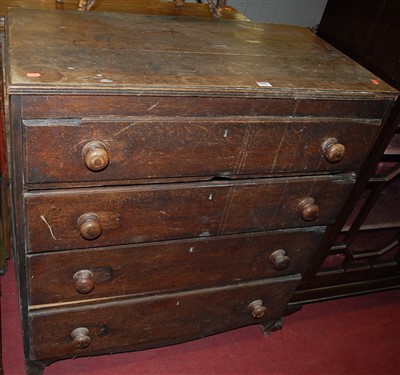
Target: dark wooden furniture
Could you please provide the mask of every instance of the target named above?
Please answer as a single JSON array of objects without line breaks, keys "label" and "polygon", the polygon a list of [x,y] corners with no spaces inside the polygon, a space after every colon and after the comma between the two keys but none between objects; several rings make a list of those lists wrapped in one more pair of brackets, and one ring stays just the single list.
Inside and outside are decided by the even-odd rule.
[{"label": "dark wooden furniture", "polygon": [[[208,4],[192,3],[187,2],[181,7],[177,6],[174,1],[152,0],[97,0],[90,10],[90,12],[117,12],[166,16],[182,16],[193,17],[212,20],[213,16],[209,8]],[[1,30],[2,18],[4,18],[9,7],[20,7],[32,9],[46,9],[69,10],[77,10],[77,0],[65,0],[61,3],[54,0],[2,0],[0,3],[0,28]],[[223,20],[239,20],[244,21],[248,20],[246,17],[231,6],[225,6],[223,12]]]},{"label": "dark wooden furniture", "polygon": [[[389,125],[377,140],[374,150],[359,176],[360,184],[348,201],[344,211],[337,220],[340,225],[341,231],[332,235],[334,243],[326,242],[328,251],[322,252],[320,258],[315,260],[311,270],[292,299],[292,303],[308,302],[400,287],[400,104],[391,114],[393,125]],[[400,0],[366,2],[361,0],[329,0],[318,30],[320,36],[396,88],[400,89],[400,24]]]},{"label": "dark wooden furniture", "polygon": [[[5,149],[2,141],[4,114],[3,91],[3,72],[0,68],[0,275],[6,271],[6,264],[7,254],[11,254],[10,237],[11,227],[7,223],[9,216],[9,206],[7,198],[9,194],[8,178],[4,176],[7,173],[6,168],[7,163],[6,162],[5,157],[7,153]],[[2,49],[4,36],[0,25],[0,62],[2,58]]]},{"label": "dark wooden furniture", "polygon": [[[195,3],[187,3],[182,7],[177,7],[173,1],[147,0],[97,0],[95,4],[91,7],[91,11],[106,12],[115,12],[141,14],[174,17],[179,17],[183,16],[188,17],[212,20],[213,16],[210,12],[207,4]],[[5,260],[11,256],[11,252],[10,223],[9,214],[10,210],[9,197],[9,174],[7,170],[8,164],[5,160],[7,153],[3,148],[3,143],[0,139],[1,180],[2,202],[1,209],[4,240],[0,249],[0,273],[6,272],[6,264]],[[4,35],[4,23],[7,11],[7,8],[42,9],[73,10],[77,10],[77,0],[63,0],[61,3],[54,0],[4,0],[0,2],[0,55],[2,50],[2,42]],[[224,20],[250,21],[245,16],[230,6],[224,7]],[[3,114],[6,104],[0,96],[0,109]],[[3,81],[1,77],[0,82],[1,94],[3,94],[2,83]],[[0,125],[1,135],[3,132]]]},{"label": "dark wooden furniture", "polygon": [[[207,0],[208,6],[211,12],[211,13],[215,19],[220,19],[222,16],[222,12],[224,11],[226,4],[226,0],[217,0],[216,5],[213,0]],[[95,0],[79,0],[78,3],[78,10],[83,11],[87,11],[91,9],[95,4]],[[186,0],[172,0],[170,1],[174,1],[176,5],[180,7],[184,5],[185,1]],[[64,0],[54,0],[59,3],[64,3]]]},{"label": "dark wooden furniture", "polygon": [[[171,3],[162,2],[154,0],[148,0],[144,1],[140,0],[118,1],[119,0],[108,1],[98,0],[96,6],[91,10],[98,11],[110,11],[161,15],[170,16],[184,16],[208,19],[213,18],[210,13],[206,4],[185,4],[185,8],[178,8]],[[1,114],[0,119],[0,143],[1,177],[0,175],[1,187],[0,197],[1,205],[0,230],[0,274],[6,273],[7,265],[6,259],[11,256],[11,232],[10,228],[11,222],[10,218],[9,191],[9,175],[4,157],[7,153],[3,148],[2,136],[3,132],[2,122],[4,109],[3,94],[3,85],[2,68],[0,70],[0,110]],[[62,4],[58,3],[55,4],[53,0],[4,0],[0,2],[0,63],[2,60],[1,55],[3,46],[4,26],[4,19],[7,7],[20,7],[36,9],[54,9],[63,10],[74,9],[75,1],[65,0]],[[224,7],[224,19],[229,20],[236,20],[247,21],[248,19],[231,7]],[[0,358],[0,374],[2,374],[2,363]],[[1,357],[1,339],[0,341],[0,355]]]},{"label": "dark wooden furniture", "polygon": [[260,324],[267,334],[277,323],[327,229],[331,227],[354,184],[358,172],[396,99],[397,92],[304,28],[230,21],[214,23],[198,20],[144,17],[131,15],[13,9],[8,14],[6,36],[6,78],[12,167],[13,221],[27,372],[35,375],[56,359],[155,347],[193,339],[250,324]]}]

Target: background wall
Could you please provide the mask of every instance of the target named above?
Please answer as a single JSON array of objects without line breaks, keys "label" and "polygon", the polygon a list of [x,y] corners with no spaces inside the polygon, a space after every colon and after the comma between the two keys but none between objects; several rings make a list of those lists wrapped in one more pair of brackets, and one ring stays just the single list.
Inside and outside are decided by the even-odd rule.
[{"label": "background wall", "polygon": [[[232,6],[245,15],[253,21],[260,22],[291,24],[312,27],[319,23],[328,0],[227,0],[227,4]],[[195,0],[191,0],[190,1],[195,2]]]},{"label": "background wall", "polygon": [[299,25],[311,27],[319,23],[328,0],[243,0],[227,0],[228,5],[231,5],[244,14],[253,21],[262,22],[278,23]]}]

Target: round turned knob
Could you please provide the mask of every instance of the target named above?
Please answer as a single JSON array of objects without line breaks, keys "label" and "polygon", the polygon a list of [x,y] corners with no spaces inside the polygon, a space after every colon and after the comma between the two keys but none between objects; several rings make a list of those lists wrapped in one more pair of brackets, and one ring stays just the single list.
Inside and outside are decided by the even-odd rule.
[{"label": "round turned knob", "polygon": [[261,300],[255,300],[249,304],[248,308],[254,318],[260,318],[264,317],[267,311],[266,307],[264,306],[263,305],[263,301]]},{"label": "round turned knob", "polygon": [[272,262],[274,268],[279,271],[285,270],[289,265],[290,263],[290,258],[286,255],[286,251],[282,249],[280,249],[273,252],[270,257],[270,261]]},{"label": "round turned knob", "polygon": [[298,206],[298,210],[301,214],[302,219],[306,221],[311,221],[315,219],[319,216],[319,212],[320,210],[319,206],[315,204],[315,202],[314,198],[307,197],[307,198],[302,199]]},{"label": "round turned knob", "polygon": [[85,294],[89,293],[94,289],[95,285],[95,282],[94,277],[92,272],[88,270],[82,270],[77,272],[76,272],[73,277],[73,281],[75,282],[75,286],[78,293]]},{"label": "round turned knob", "polygon": [[84,327],[74,329],[71,333],[71,337],[73,340],[72,345],[77,349],[83,349],[89,346],[91,341],[91,339],[89,336],[89,331],[88,329]]},{"label": "round turned knob", "polygon": [[86,167],[90,170],[95,172],[103,170],[108,166],[109,162],[109,157],[106,146],[105,144],[99,141],[93,141],[85,145],[82,151],[83,156]]},{"label": "round turned knob", "polygon": [[88,213],[83,215],[78,219],[78,223],[80,233],[83,238],[87,240],[93,240],[97,238],[101,235],[102,231],[102,228],[99,219],[98,215],[97,215],[93,213]]},{"label": "round turned knob", "polygon": [[339,141],[335,138],[328,138],[322,143],[321,147],[321,151],[322,155],[324,155],[327,161],[331,163],[335,163],[343,159],[346,150],[344,145],[338,142]]}]

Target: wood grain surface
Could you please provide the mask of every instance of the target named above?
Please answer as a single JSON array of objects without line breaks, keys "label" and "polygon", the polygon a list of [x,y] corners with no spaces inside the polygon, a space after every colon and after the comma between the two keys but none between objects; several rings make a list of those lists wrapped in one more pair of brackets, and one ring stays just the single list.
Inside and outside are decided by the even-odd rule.
[{"label": "wood grain surface", "polygon": [[[324,42],[308,29],[296,26],[259,24],[244,22],[211,22],[183,18],[173,19],[117,13],[63,12],[15,8],[9,10],[7,21],[9,25],[7,39],[13,46],[8,55],[8,90],[13,93],[26,92],[35,87],[35,91],[60,89],[72,93],[82,90],[100,90],[104,92],[133,92],[140,93],[159,92],[181,94],[226,94],[243,96],[245,94],[270,95],[279,91],[282,96],[310,90],[327,95],[357,95],[362,97],[382,95],[395,96],[395,91],[382,81]],[[370,80],[375,80],[380,84],[375,84]]]}]

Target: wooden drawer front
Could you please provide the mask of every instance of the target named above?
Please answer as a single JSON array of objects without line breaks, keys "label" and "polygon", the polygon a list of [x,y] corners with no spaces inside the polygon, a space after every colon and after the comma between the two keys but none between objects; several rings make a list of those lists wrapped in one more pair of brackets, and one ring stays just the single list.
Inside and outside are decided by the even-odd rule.
[{"label": "wooden drawer front", "polygon": [[[183,238],[200,237],[303,226],[324,225],[333,221],[354,182],[350,175],[328,176],[218,182],[154,185],[118,188],[79,189],[25,193],[25,200],[28,228],[27,250],[31,252],[104,246]],[[301,215],[310,208],[313,215],[319,208],[319,216],[313,219],[304,220]],[[304,206],[310,200],[315,203]]]},{"label": "wooden drawer front", "polygon": [[357,98],[353,95],[350,100],[345,98],[328,98],[317,95],[313,98],[298,97],[294,96],[261,98],[249,97],[187,96],[173,97],[169,96],[135,95],[103,95],[99,94],[83,95],[76,94],[60,95],[53,93],[49,95],[43,95],[36,93],[32,95],[21,95],[21,117],[26,119],[61,118],[80,118],[112,116],[118,117],[125,116],[150,116],[195,117],[219,117],[246,116],[250,114],[254,116],[315,117],[381,119],[385,113],[393,104],[392,99],[386,98],[369,97]]},{"label": "wooden drawer front", "polygon": [[[31,359],[54,358],[58,356],[75,356],[120,350],[137,349],[180,342],[247,325],[280,318],[300,278],[297,274],[296,276],[270,281],[259,281],[245,284],[151,297],[141,298],[85,307],[76,307],[68,309],[55,309],[30,313],[31,335]],[[81,341],[89,345],[85,348],[76,349],[70,334],[78,328],[87,329],[87,336]],[[259,299],[266,309],[264,317],[255,318],[249,310],[249,304]]]},{"label": "wooden drawer front", "polygon": [[141,245],[132,245],[128,247],[84,250],[79,252],[71,251],[48,254],[38,254],[28,257],[28,263],[30,286],[30,305],[62,303],[72,301],[148,293],[154,294],[159,292],[185,290],[267,278],[302,273],[314,253],[323,233],[324,226],[311,229],[278,231],[240,236],[227,236],[208,239],[187,240]]},{"label": "wooden drawer front", "polygon": [[[347,171],[357,169],[368,151],[378,127],[376,122],[320,119],[257,119],[238,117],[233,120],[175,119],[168,118],[158,119],[135,118],[121,122],[65,120],[24,120],[26,143],[26,183],[49,183],[152,179],[179,177],[203,177],[253,175],[279,173],[310,173],[318,171]],[[345,145],[344,159],[331,163],[321,153],[321,147],[327,148],[326,141]]]}]

